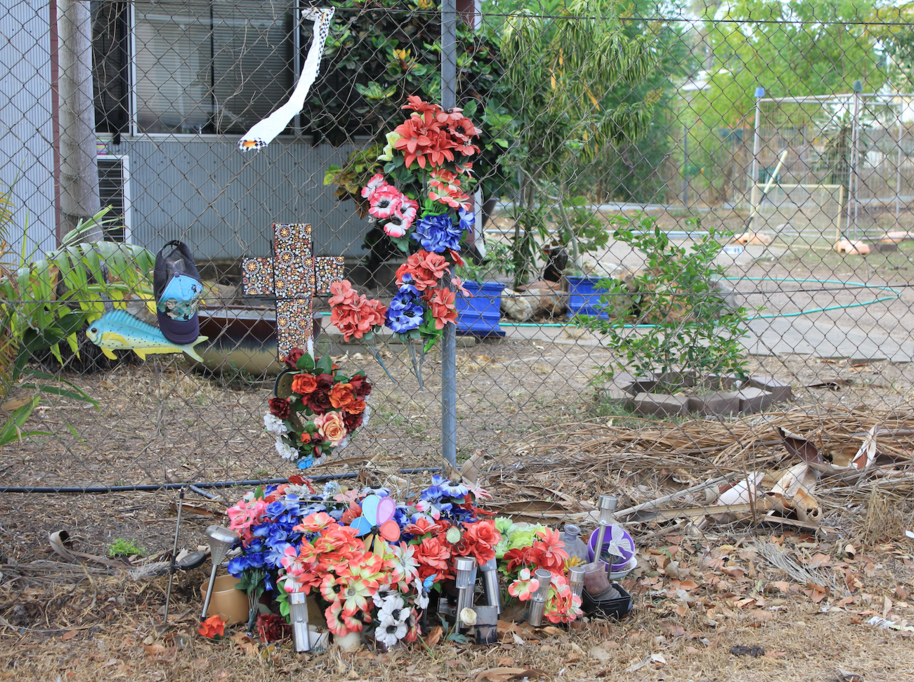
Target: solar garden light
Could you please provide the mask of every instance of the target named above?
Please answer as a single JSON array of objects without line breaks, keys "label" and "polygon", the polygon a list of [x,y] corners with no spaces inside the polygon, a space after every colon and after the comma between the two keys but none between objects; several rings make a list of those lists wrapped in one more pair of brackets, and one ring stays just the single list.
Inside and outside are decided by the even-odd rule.
[{"label": "solar garden light", "polygon": [[496,559],[494,557],[480,567],[483,573],[484,582],[488,605],[495,608],[497,614],[501,614],[501,599],[498,574],[497,571]]},{"label": "solar garden light", "polygon": [[292,592],[289,596],[290,613],[295,649],[297,653],[306,652],[311,650],[308,618],[308,612],[306,600],[306,595],[302,592]]},{"label": "solar garden light", "polygon": [[474,598],[474,588],[476,580],[477,566],[476,560],[471,557],[458,557],[455,562],[456,568],[456,587],[458,590],[458,598],[456,612],[459,619],[459,614],[465,609],[472,609]]},{"label": "solar garden light", "polygon": [[593,563],[599,563],[602,552],[604,538],[607,529],[615,520],[614,512],[618,504],[618,500],[615,496],[607,495],[601,495],[598,499],[599,516],[598,521],[600,527],[598,532],[596,545],[594,549],[594,558]]},{"label": "solar garden light", "polygon": [[548,596],[552,575],[550,571],[543,569],[537,569],[535,573],[535,577],[539,582],[539,588],[532,598],[527,617],[527,623],[534,627],[540,627],[543,623],[543,619],[546,600]]},{"label": "solar garden light", "polygon": [[212,564],[211,574],[207,588],[201,619],[205,620],[209,606],[218,567],[228,552],[239,540],[239,536],[234,532],[226,528],[211,524],[206,530],[207,540],[210,548]]},{"label": "solar garden light", "polygon": [[584,588],[585,570],[584,566],[572,566],[569,570],[568,582],[574,595],[580,597]]}]

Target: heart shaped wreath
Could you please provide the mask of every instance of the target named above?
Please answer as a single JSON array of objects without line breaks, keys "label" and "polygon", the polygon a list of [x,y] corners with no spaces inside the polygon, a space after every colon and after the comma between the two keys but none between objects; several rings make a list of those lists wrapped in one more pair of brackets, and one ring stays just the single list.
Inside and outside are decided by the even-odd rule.
[{"label": "heart shaped wreath", "polygon": [[277,377],[274,387],[274,397],[269,400],[270,413],[264,416],[264,424],[267,431],[275,437],[275,446],[280,457],[295,463],[299,469],[306,469],[321,463],[326,455],[345,447],[357,429],[367,424],[371,412],[366,402],[372,388],[363,371],[350,376],[343,375],[328,355],[316,360],[301,349],[295,348],[283,360],[288,367]]}]

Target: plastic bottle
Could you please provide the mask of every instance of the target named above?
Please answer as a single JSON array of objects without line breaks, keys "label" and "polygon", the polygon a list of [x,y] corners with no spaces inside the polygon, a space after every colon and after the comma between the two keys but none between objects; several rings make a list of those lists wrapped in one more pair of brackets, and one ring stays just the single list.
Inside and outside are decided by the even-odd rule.
[{"label": "plastic bottle", "polygon": [[563,542],[570,559],[577,558],[577,565],[582,565],[589,562],[589,553],[587,545],[579,538],[580,532],[580,528],[574,525],[565,524],[564,529]]}]

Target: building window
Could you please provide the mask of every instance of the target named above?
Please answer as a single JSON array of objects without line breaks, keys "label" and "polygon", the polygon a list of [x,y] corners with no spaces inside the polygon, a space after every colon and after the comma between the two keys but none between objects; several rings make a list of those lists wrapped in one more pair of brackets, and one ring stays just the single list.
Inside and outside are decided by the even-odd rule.
[{"label": "building window", "polygon": [[137,132],[155,134],[240,134],[266,116],[285,100],[294,82],[292,3],[255,0],[134,0],[135,99]]}]

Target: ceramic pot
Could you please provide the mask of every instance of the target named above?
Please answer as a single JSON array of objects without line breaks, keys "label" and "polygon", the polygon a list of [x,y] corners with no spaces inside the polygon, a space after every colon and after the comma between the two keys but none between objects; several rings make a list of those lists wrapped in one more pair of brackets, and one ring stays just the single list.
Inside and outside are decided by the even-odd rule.
[{"label": "ceramic pot", "polygon": [[343,651],[354,651],[360,647],[362,640],[362,632],[352,632],[342,636],[333,635],[333,643]]},{"label": "ceramic pot", "polygon": [[[206,616],[217,614],[225,618],[227,625],[242,623],[247,623],[249,616],[249,602],[247,594],[242,590],[234,588],[240,580],[230,575],[223,575],[215,578],[212,595]],[[208,585],[208,580],[202,583],[200,587],[201,599],[205,599],[206,590]]]}]

